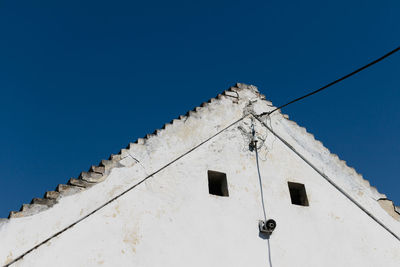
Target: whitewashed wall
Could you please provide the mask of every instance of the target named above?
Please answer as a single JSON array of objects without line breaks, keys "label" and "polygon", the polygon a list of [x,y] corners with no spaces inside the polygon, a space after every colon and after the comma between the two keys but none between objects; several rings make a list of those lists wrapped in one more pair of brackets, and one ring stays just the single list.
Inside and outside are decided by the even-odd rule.
[{"label": "whitewashed wall", "polygon": [[[258,114],[271,108],[269,103],[262,100],[253,87],[238,87],[239,103],[232,97],[222,97],[185,119],[181,120],[131,151],[141,163],[136,163],[130,156],[122,160],[120,168],[114,168],[106,180],[82,192],[61,198],[56,206],[32,216],[11,219],[0,224],[0,262],[5,264],[92,211],[173,160],[177,160],[115,200],[24,256],[11,266],[281,266],[400,266],[400,242],[358,208],[259,123],[255,121],[258,138],[266,140],[260,151],[260,163],[267,216],[276,220],[278,226],[269,240],[259,236],[258,221],[263,218],[262,206],[254,153],[248,149],[251,120],[249,116],[207,141],[211,137],[250,111]],[[361,177],[332,156],[300,128],[276,113],[268,123],[316,166],[320,168],[396,233],[400,234],[400,223],[384,211],[375,200],[382,196],[370,187]],[[228,181],[229,197],[219,197],[208,194],[207,170],[226,172]],[[287,181],[297,182],[305,184],[310,205],[306,207],[291,205]],[[185,155],[189,150],[205,141],[206,142]]]}]

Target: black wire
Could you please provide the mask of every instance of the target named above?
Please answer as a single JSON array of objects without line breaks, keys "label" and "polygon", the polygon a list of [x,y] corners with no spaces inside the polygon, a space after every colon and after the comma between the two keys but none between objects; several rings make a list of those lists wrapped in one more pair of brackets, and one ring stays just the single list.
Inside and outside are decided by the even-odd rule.
[{"label": "black wire", "polygon": [[257,117],[255,117],[258,121],[276,137],[292,151],[298,156],[307,164],[313,169],[322,177],[336,189],[341,193],[367,215],[380,225],[393,236],[398,240],[400,241],[400,236],[397,235],[382,222],[371,213],[365,208],[355,199],[338,185],[330,178],[310,162],[300,153],[291,145],[284,139],[270,128],[267,124]]},{"label": "black wire", "polygon": [[244,115],[244,116],[232,123],[199,144],[179,156],[144,178],[121,193],[114,197],[84,216],[63,229],[62,229],[45,240],[36,245],[32,248],[28,250],[3,266],[3,267],[7,267],[22,259],[26,255],[30,253],[44,244],[68,230],[97,212],[124,195],[144,182],[168,167],[179,160],[203,145],[209,141],[237,123],[243,120],[243,119],[249,115]]},{"label": "black wire", "polygon": [[260,116],[265,115],[269,115],[278,110],[291,104],[301,100],[305,98],[315,94],[329,87],[346,79],[377,63],[386,58],[399,51],[400,50],[400,46],[395,49],[391,51],[379,58],[373,61],[342,77],[320,88],[301,97],[295,99],[285,104],[280,106],[269,112],[265,112],[259,115]]}]

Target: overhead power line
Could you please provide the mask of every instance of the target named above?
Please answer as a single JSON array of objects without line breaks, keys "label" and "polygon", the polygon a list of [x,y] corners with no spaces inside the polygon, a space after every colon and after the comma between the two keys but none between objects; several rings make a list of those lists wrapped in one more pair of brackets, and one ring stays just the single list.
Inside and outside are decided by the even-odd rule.
[{"label": "overhead power line", "polygon": [[259,115],[259,116],[264,115],[269,115],[276,111],[296,102],[315,94],[325,89],[350,77],[375,64],[392,55],[400,50],[400,46],[389,52],[377,59],[365,65],[346,75],[322,87],[305,95],[295,99],[285,104],[280,106],[269,112],[265,112]]}]

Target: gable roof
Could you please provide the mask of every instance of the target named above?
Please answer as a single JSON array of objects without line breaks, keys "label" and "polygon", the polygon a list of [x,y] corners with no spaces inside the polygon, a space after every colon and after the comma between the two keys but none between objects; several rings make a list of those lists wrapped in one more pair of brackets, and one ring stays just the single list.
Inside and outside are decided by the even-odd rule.
[{"label": "gable roof", "polygon": [[[214,97],[191,110],[166,124],[160,129],[155,130],[152,134],[148,134],[144,137],[138,139],[134,142],[129,144],[126,148],[121,149],[118,154],[111,154],[107,160],[101,160],[97,166],[91,166],[88,171],[84,171],[76,178],[72,178],[65,184],[59,184],[54,191],[47,191],[42,198],[33,198],[30,204],[23,204],[19,211],[11,211],[8,218],[18,218],[33,215],[52,207],[58,203],[61,198],[82,192],[95,185],[102,182],[106,179],[113,168],[121,167],[119,162],[130,156],[133,160],[138,161],[133,156],[136,145],[145,145],[149,140],[158,136],[166,129],[185,121],[189,118],[195,116],[197,112],[209,105],[214,103],[223,98],[227,98],[237,105],[239,101],[239,91],[245,90],[250,91],[255,95],[252,96],[263,100],[271,109],[275,108],[270,101],[265,100],[265,96],[261,94],[255,86],[238,83]],[[352,173],[363,184],[372,192],[375,200],[380,201],[380,205],[386,210],[390,209],[390,213],[396,214],[400,217],[400,207],[396,207],[384,194],[380,194],[375,187],[371,186],[368,180],[363,179],[361,175],[356,172],[354,168],[349,168],[344,161],[340,160],[337,155],[331,153],[320,141],[316,140],[312,134],[308,133],[304,127],[300,127],[294,122],[289,120],[287,115],[278,111],[274,117],[280,117],[280,121],[286,121],[288,125],[294,126],[297,131],[293,136],[297,138],[306,136],[315,146],[314,150],[319,150],[333,158],[337,163]],[[286,127],[287,130],[291,131],[291,127]],[[249,97],[246,101],[250,101]]]},{"label": "gable roof", "polygon": [[[150,134],[131,143],[117,154],[110,156],[108,160],[102,160],[98,166],[91,166],[89,171],[81,173],[78,178],[71,178],[67,184],[58,185],[55,191],[49,191],[45,193],[43,198],[34,198],[30,204],[24,204],[19,212],[11,212],[9,218],[0,221],[0,239],[14,248],[13,252],[17,255],[23,255],[41,244],[67,230],[146,180],[225,130],[247,117],[253,117],[263,122],[273,122],[273,131],[294,151],[305,161],[321,174],[331,178],[341,190],[348,194],[368,212],[376,217],[399,236],[400,232],[400,226],[395,216],[398,212],[398,208],[374,187],[352,168],[348,167],[346,163],[333,154],[302,127],[289,120],[288,116],[278,111],[269,116],[258,117],[258,115],[276,108],[253,86],[239,83],[176,119]],[[0,259],[6,256],[7,252],[0,249]]]}]

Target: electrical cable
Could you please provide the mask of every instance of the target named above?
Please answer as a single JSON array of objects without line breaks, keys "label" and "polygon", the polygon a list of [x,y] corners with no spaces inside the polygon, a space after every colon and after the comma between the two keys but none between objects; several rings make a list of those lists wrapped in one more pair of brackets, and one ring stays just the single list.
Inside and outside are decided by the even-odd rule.
[{"label": "electrical cable", "polygon": [[[46,243],[63,233],[102,209],[113,202],[129,192],[152,177],[159,173],[163,170],[167,168],[187,155],[211,140],[223,132],[239,122],[245,118],[250,115],[247,114],[222,129],[210,137],[198,144],[179,156],[168,163],[164,165],[135,184],[126,189],[89,213],[85,215],[76,221],[62,229],[56,233],[44,240],[37,244],[33,247],[15,258],[1,267],[7,267],[15,263],[20,260],[25,256]],[[135,160],[137,159],[131,157]]]},{"label": "electrical cable", "polygon": [[[257,141],[255,138],[255,133],[254,124],[252,120],[252,137],[253,135],[252,145],[255,151],[256,159],[256,163],[259,181],[262,204],[264,219],[264,223],[268,222],[267,221],[266,213],[265,209],[265,205],[262,186],[262,178],[261,178],[258,155]],[[270,239],[268,236],[267,240],[268,248],[268,258],[269,266],[272,267],[271,250]]]},{"label": "electrical cable", "polygon": [[265,112],[260,114],[259,116],[267,115],[271,115],[274,112],[296,102],[315,94],[325,89],[350,77],[375,64],[392,55],[400,50],[400,46],[389,52],[377,59],[365,65],[346,75],[322,87],[305,95],[295,99],[287,103],[276,108],[269,112]]},{"label": "electrical cable", "polygon": [[265,205],[264,201],[262,185],[262,181],[260,173],[259,166],[258,154],[256,145],[255,144],[255,148],[256,160],[257,168],[259,180],[261,193],[262,205],[263,209],[264,219],[265,223],[267,221],[266,216]]},{"label": "electrical cable", "polygon": [[399,236],[381,221],[365,208],[355,199],[343,189],[338,185],[329,177],[315,166],[309,161],[299,152],[291,145],[284,139],[274,131],[264,122],[256,116],[254,116],[260,123],[276,137],[286,146],[298,156],[313,169],[323,178],[337,190],[349,200],[353,203],[362,211],[377,223],[381,226],[395,238],[400,241],[400,236]]},{"label": "electrical cable", "polygon": [[262,203],[263,212],[264,218],[264,222],[268,221],[267,220],[265,208],[264,198],[263,193],[262,182],[259,165],[258,152],[257,145],[257,141],[255,138],[255,132],[254,125],[252,122],[252,124],[253,146],[255,151],[256,157],[256,163],[258,175],[259,180],[261,197]]}]

